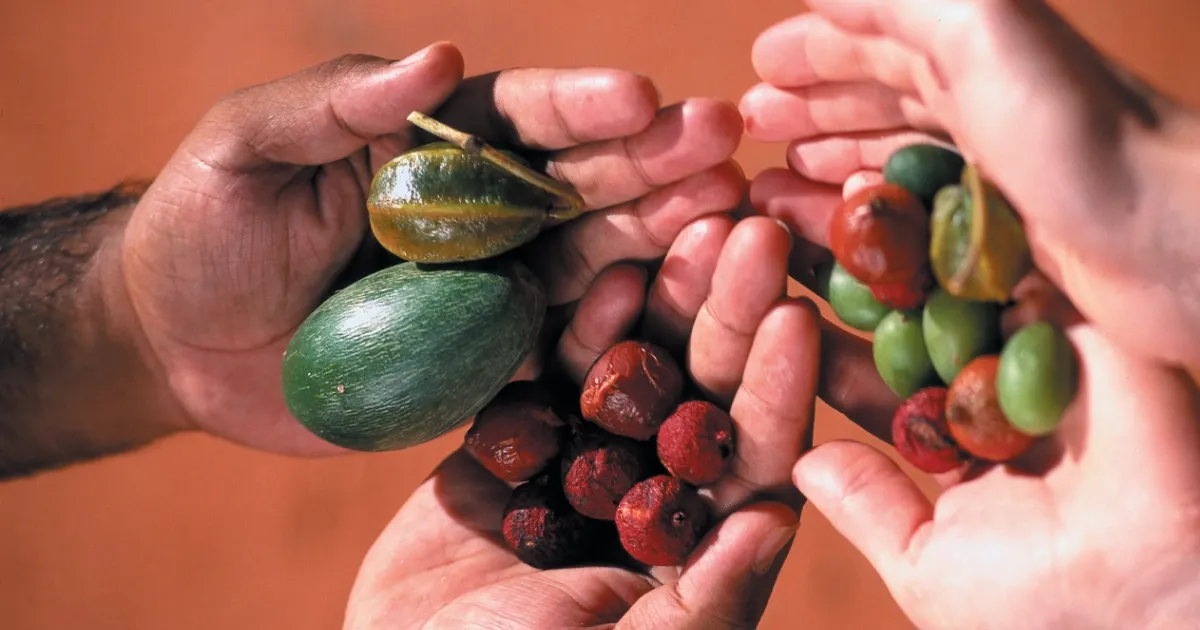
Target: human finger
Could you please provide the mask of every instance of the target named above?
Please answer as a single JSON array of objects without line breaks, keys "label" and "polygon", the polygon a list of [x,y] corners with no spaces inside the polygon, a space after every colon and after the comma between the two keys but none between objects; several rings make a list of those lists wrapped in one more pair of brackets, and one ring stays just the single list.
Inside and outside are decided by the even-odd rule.
[{"label": "human finger", "polygon": [[900,93],[878,82],[863,81],[850,83],[823,83],[801,88],[780,88],[764,83],[753,87],[742,98],[739,107],[744,119],[747,135],[755,140],[773,142],[807,139],[830,134],[885,131],[901,128],[937,128],[936,120],[916,97]]},{"label": "human finger", "polygon": [[557,355],[564,371],[576,383],[581,383],[592,364],[608,348],[625,338],[636,322],[643,308],[647,278],[644,270],[634,265],[618,265],[607,269],[597,277],[581,300],[559,341]]}]

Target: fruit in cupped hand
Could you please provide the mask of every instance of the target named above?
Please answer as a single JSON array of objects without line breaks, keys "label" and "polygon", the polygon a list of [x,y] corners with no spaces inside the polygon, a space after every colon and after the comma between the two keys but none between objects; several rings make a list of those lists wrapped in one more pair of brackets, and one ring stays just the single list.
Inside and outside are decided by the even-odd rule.
[{"label": "fruit in cupped hand", "polygon": [[960,447],[975,457],[992,462],[1005,462],[1023,453],[1032,444],[1033,438],[1017,430],[1008,420],[1000,408],[996,388],[997,373],[999,361],[997,355],[986,355],[974,359],[963,368],[949,387],[946,404],[946,418],[951,436]]},{"label": "fruit in cupped hand", "polygon": [[904,401],[894,414],[891,427],[893,444],[904,459],[922,471],[933,474],[947,472],[958,468],[969,460],[950,436],[945,414],[947,389],[943,387],[930,387],[919,391]]},{"label": "fruit in cupped hand", "polygon": [[734,451],[734,437],[732,420],[724,410],[706,401],[684,401],[660,427],[656,446],[659,459],[669,473],[682,481],[699,486],[715,482],[722,476]]},{"label": "fruit in cupped hand", "polygon": [[620,342],[611,347],[596,361],[587,374],[580,400],[580,407],[584,418],[602,427],[611,433],[644,441],[653,437],[661,424],[680,401],[683,388],[683,375],[678,365],[665,349],[650,343],[629,340]]},{"label": "fruit in cupped hand", "polygon": [[996,304],[957,298],[938,288],[924,306],[922,326],[924,338],[932,364],[944,383],[952,382],[962,367],[978,356],[998,352],[1001,344],[999,325],[999,309]]},{"label": "fruit in cupped hand", "polygon": [[507,545],[523,563],[538,569],[560,568],[579,563],[587,557],[589,537],[595,523],[571,509],[557,482],[557,475],[543,474],[515,488],[505,508],[502,525],[502,535]]},{"label": "fruit in cupped hand", "polygon": [[832,216],[829,229],[830,245],[835,258],[852,276],[867,285],[880,284],[907,283],[929,263],[929,216],[918,200],[904,188],[893,184],[880,184],[865,188],[847,199]]},{"label": "fruit in cupped hand", "polygon": [[623,498],[617,510],[616,523],[622,545],[635,560],[650,566],[675,566],[682,565],[707,530],[710,518],[705,505],[697,492],[671,476],[658,475],[636,484]]},{"label": "fruit in cupped hand", "polygon": [[327,299],[301,325],[287,347],[282,364],[282,389],[287,408],[307,429],[328,442],[353,450],[374,451],[401,449],[430,441],[462,425],[478,413],[510,380],[533,347],[545,315],[546,301],[543,289],[532,272],[515,260],[504,257],[485,261],[428,267],[409,262],[388,267],[356,282]]},{"label": "fruit in cupped hand", "polygon": [[918,308],[922,306],[936,286],[935,282],[928,268],[922,268],[906,282],[870,285],[869,289],[874,298],[890,309],[899,310],[909,310]]},{"label": "fruit in cupped hand", "polygon": [[964,158],[958,152],[933,144],[919,143],[900,148],[891,154],[885,163],[882,172],[884,181],[901,186],[913,193],[926,208],[930,208],[937,192],[944,187],[958,182],[965,166]]},{"label": "fruit in cupped hand", "polygon": [[1047,322],[1038,322],[1022,328],[1008,340],[1000,354],[996,382],[999,406],[1011,424],[1024,433],[1035,436],[1048,434],[1058,426],[1065,411],[1076,395],[1079,375],[1078,361],[1070,341],[1057,327]]},{"label": "fruit in cupped hand", "polygon": [[984,182],[974,169],[969,166],[964,170],[964,184],[944,187],[935,197],[931,224],[930,257],[934,273],[940,285],[953,295],[965,299],[1003,303],[1009,300],[1016,285],[1032,268],[1032,258],[1022,224],[1003,196],[991,185]]},{"label": "fruit in cupped hand", "polygon": [[565,495],[573,508],[585,516],[600,520],[613,520],[620,500],[636,483],[649,476],[650,455],[645,444],[636,440],[606,433],[599,430],[582,427],[573,437],[562,460],[562,483]]},{"label": "fruit in cupped hand", "polygon": [[889,388],[901,398],[907,398],[923,388],[940,384],[926,347],[922,330],[922,315],[920,311],[891,311],[875,329],[873,343],[873,355],[876,369]]},{"label": "fruit in cupped hand", "polygon": [[870,288],[853,277],[841,264],[835,263],[830,274],[828,288],[828,301],[833,311],[843,323],[852,328],[866,332],[872,332],[890,309],[875,298]]},{"label": "fruit in cupped hand", "polygon": [[518,381],[509,384],[478,414],[464,438],[464,449],[494,475],[503,481],[516,482],[528,480],[541,471],[559,455],[567,426],[552,409],[550,393],[540,384],[534,381]]}]

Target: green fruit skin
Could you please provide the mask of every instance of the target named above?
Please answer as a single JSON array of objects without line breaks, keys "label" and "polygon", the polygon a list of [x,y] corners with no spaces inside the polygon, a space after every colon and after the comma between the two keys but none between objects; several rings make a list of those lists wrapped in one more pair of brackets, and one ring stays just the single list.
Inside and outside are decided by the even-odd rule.
[{"label": "green fruit skin", "polygon": [[889,388],[902,399],[907,399],[921,389],[942,384],[931,362],[922,331],[922,311],[896,311],[887,314],[874,331],[873,353],[876,369]]},{"label": "green fruit skin", "polygon": [[855,329],[866,332],[874,331],[879,323],[891,310],[876,299],[867,286],[856,279],[841,264],[835,264],[829,277],[827,293],[830,306],[842,322]]},{"label": "green fruit skin", "polygon": [[902,186],[914,194],[928,209],[932,208],[932,202],[937,192],[943,187],[960,181],[965,164],[963,157],[957,152],[933,144],[914,144],[899,149],[892,154],[884,164],[883,175],[886,182]]},{"label": "green fruit skin", "polygon": [[485,261],[432,267],[413,263],[397,264],[366,277],[335,294],[317,308],[298,329],[285,352],[282,369],[283,392],[288,409],[310,431],[332,444],[359,451],[399,450],[432,440],[467,422],[507,384],[532,349],[546,313],[545,292],[531,271],[516,261],[503,257]]},{"label": "green fruit skin", "polygon": [[943,382],[951,383],[963,367],[976,357],[997,352],[1001,349],[1000,326],[1000,311],[996,304],[956,298],[940,288],[935,290],[924,306],[923,321],[923,335],[933,367]]},{"label": "green fruit skin", "polygon": [[1046,435],[1056,429],[1064,412],[1074,398],[1078,389],[1079,369],[1077,357],[1069,340],[1057,327],[1045,322],[1038,322],[1023,327],[1005,343],[998,362],[996,389],[1001,410],[1012,425],[1021,432],[1034,436]]}]

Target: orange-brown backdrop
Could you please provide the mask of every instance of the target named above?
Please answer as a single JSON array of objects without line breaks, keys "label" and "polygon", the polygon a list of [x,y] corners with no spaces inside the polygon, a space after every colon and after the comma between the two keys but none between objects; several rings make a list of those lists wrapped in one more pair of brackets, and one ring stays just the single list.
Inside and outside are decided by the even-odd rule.
[{"label": "orange-brown backdrop", "polygon": [[[753,80],[748,51],[756,33],[777,19],[805,9],[798,1],[716,2],[613,0],[604,3],[338,0],[216,0],[200,3],[112,0],[102,3],[3,0],[0,4],[0,207],[105,187],[129,175],[153,175],[210,102],[229,89],[274,78],[341,53],[360,52],[399,57],[435,39],[453,40],[464,50],[470,74],[513,65],[613,65],[645,73],[657,80],[667,102],[693,94],[736,99]],[[384,523],[431,467],[453,446],[458,434],[408,452],[307,461],[264,455],[196,435],[170,440],[138,453],[0,486],[0,627],[15,629],[257,629],[326,630],[338,627],[357,563]],[[815,512],[810,510],[762,627],[767,628],[909,628],[871,569]],[[1102,47],[1175,95],[1200,104],[1200,77],[1193,70],[1200,46],[1193,33],[1200,9],[1195,0],[1059,0],[1056,4]],[[781,161],[781,147],[744,143],[738,154],[750,175]],[[863,435],[823,409],[816,438]]]}]

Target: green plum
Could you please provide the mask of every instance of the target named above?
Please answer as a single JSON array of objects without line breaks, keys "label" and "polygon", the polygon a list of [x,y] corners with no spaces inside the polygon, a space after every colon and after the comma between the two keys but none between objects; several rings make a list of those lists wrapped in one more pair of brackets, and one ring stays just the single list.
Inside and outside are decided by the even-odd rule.
[{"label": "green plum", "polygon": [[889,388],[901,398],[906,399],[925,387],[942,385],[932,363],[926,346],[922,329],[922,312],[918,310],[908,311],[897,310],[889,313],[882,319],[874,331],[873,354],[876,369]]},{"label": "green plum", "polygon": [[1074,398],[1078,389],[1079,373],[1078,361],[1073,347],[1065,334],[1052,324],[1045,322],[1038,322],[1024,326],[1006,342],[1000,355],[996,381],[996,387],[1000,408],[1012,425],[1026,434],[1038,436],[1050,433],[1059,425],[1063,414]]}]

